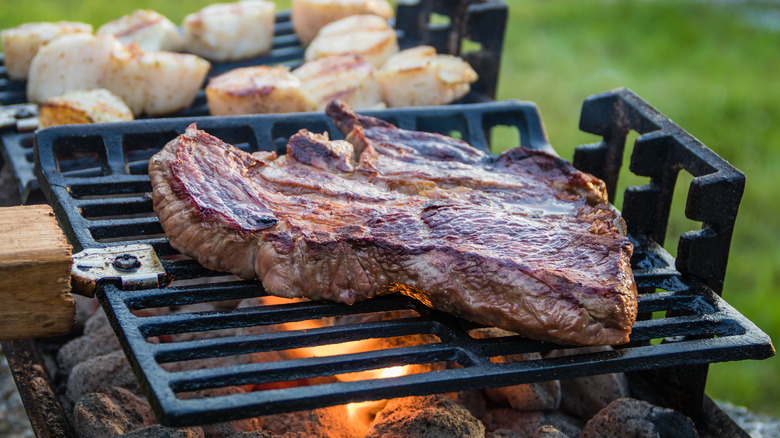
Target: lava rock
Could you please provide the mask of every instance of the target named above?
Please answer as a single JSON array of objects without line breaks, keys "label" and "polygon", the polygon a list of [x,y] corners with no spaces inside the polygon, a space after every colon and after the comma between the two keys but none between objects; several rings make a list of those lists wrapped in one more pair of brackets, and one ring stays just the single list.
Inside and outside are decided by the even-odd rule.
[{"label": "lava rock", "polygon": [[643,401],[630,398],[622,398],[612,402],[592,418],[586,425],[582,432],[582,438],[596,438],[600,437],[619,438],[697,438],[698,434],[694,424],[689,418],[673,410],[659,407]]},{"label": "lava rock", "polygon": [[102,387],[116,386],[129,390],[140,395],[140,388],[123,351],[119,350],[108,354],[96,357],[80,363],[74,367],[68,378],[67,383],[66,395],[73,402],[77,401],[85,394],[95,392]]},{"label": "lava rock", "polygon": [[66,374],[70,374],[75,366],[81,363],[94,358],[120,350],[121,347],[103,311],[98,309],[86,322],[84,329],[85,334],[70,341],[61,347],[57,354],[57,362],[62,371]]},{"label": "lava rock", "polygon": [[253,431],[251,432],[242,432],[231,435],[226,438],[299,438],[293,436],[279,435],[272,432],[264,431]]},{"label": "lava rock", "polygon": [[[561,402],[561,387],[557,380],[552,381],[528,383],[502,387],[485,389],[484,393],[492,401],[500,405],[509,406],[518,411],[534,411],[553,410],[558,408]],[[469,335],[477,339],[499,338],[507,336],[512,336],[516,334],[494,327],[486,327],[469,331]],[[541,355],[535,352],[531,353],[508,355],[495,358],[499,363],[514,362],[522,362],[541,359]]]},{"label": "lava rock", "polygon": [[89,438],[103,438],[113,437],[151,425],[155,422],[154,416],[148,403],[142,398],[123,388],[117,387],[104,387],[98,391],[89,393],[80,398],[76,404],[73,415],[74,429],[78,437]]},{"label": "lava rock", "polygon": [[83,332],[86,323],[95,313],[99,306],[96,298],[89,298],[76,294],[72,294],[76,307],[76,319],[74,327],[74,333]]},{"label": "lava rock", "polygon": [[558,408],[561,402],[561,387],[559,381],[555,380],[554,381],[538,382],[508,386],[508,387],[491,388],[483,390],[487,397],[495,403],[502,405],[507,405],[518,411],[534,411],[553,410]]},{"label": "lava rock", "polygon": [[485,434],[485,427],[480,421],[471,415],[469,411],[446,396],[438,395],[427,397],[409,397],[390,400],[385,408],[379,413],[364,438],[404,438],[408,437],[427,438],[483,438]]},{"label": "lava rock", "polygon": [[297,433],[310,438],[327,438],[336,436],[344,438],[361,438],[366,429],[360,430],[359,426],[351,422],[345,405],[339,405],[330,407],[259,417],[259,421],[263,430],[275,433],[280,435]]},{"label": "lava rock", "polygon": [[568,438],[568,436],[556,428],[550,425],[545,425],[537,429],[534,433],[533,438]]},{"label": "lava rock", "polygon": [[[556,428],[548,424],[537,429],[534,433],[532,438],[569,438],[569,436],[560,431]],[[523,433],[506,429],[499,429],[486,435],[486,438],[527,438],[528,436]]]},{"label": "lava rock", "polygon": [[[560,410],[580,419],[587,421],[614,400],[630,396],[627,378],[623,373],[606,374],[589,376],[572,379],[560,380],[561,399]],[[569,349],[555,350],[549,353],[544,357],[560,357],[602,351],[613,350],[608,346],[601,347],[586,347],[575,349]]]},{"label": "lava rock", "polygon": [[445,395],[466,408],[474,417],[479,418],[486,413],[487,405],[487,401],[482,391],[464,391],[453,393],[447,393]]},{"label": "lava rock", "polygon": [[204,436],[203,430],[199,427],[175,428],[167,427],[160,425],[153,425],[148,427],[143,428],[121,435],[122,438],[203,438]]},{"label": "lava rock", "polygon": [[[206,425],[202,426],[204,434],[206,438],[220,438],[242,432],[254,431],[260,429],[260,423],[258,418],[253,417],[244,419]],[[246,392],[238,387],[230,386],[232,387],[217,388],[178,394],[183,399],[196,399],[239,394]]]}]

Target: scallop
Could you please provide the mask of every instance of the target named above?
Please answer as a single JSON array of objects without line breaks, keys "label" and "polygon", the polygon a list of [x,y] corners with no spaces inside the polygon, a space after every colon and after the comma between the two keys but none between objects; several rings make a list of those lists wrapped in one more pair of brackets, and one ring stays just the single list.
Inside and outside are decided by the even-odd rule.
[{"label": "scallop", "polygon": [[103,82],[104,87],[121,98],[136,116],[142,115],[157,116],[171,114],[189,107],[193,102],[202,86],[210,67],[209,62],[195,55],[162,51],[145,52],[132,43],[129,47],[121,46],[111,53]]},{"label": "scallop", "polygon": [[291,73],[287,67],[281,66],[254,66],[235,69],[211,79],[206,88],[206,94],[209,110],[212,115],[226,115],[247,114],[304,112],[314,110],[316,105],[302,90],[300,79]]},{"label": "scallop", "polygon": [[183,23],[183,28],[186,50],[209,60],[218,62],[244,59],[253,57],[270,51],[274,34],[275,12],[275,3],[263,0],[245,0],[234,3],[216,3],[208,6],[195,13],[186,16]]},{"label": "scallop", "polygon": [[73,33],[60,36],[39,49],[37,53],[31,62],[27,84],[27,96],[29,101],[40,103],[51,97],[59,96],[67,92],[100,88],[112,50],[123,47],[112,35],[102,35],[96,36],[86,33]]},{"label": "scallop", "polygon": [[399,48],[397,37],[394,29],[381,17],[373,15],[354,15],[330,23],[323,27],[305,51],[304,60],[311,61],[330,56],[349,53],[356,53],[375,67],[380,68],[389,57],[398,52]]},{"label": "scallop", "polygon": [[387,21],[394,16],[393,8],[387,0],[293,0],[291,6],[291,20],[294,31],[304,45],[308,45],[315,37],[320,29],[329,23],[353,15],[377,15]]},{"label": "scallop", "polygon": [[79,33],[92,34],[93,27],[87,23],[62,21],[60,22],[46,22],[28,23],[12,28],[3,30],[0,34],[4,55],[4,62],[9,79],[22,80],[27,79],[32,60],[40,48],[57,37],[66,34]]},{"label": "scallop", "polygon": [[315,103],[317,110],[323,110],[330,100],[338,99],[348,104],[355,109],[366,109],[384,107],[382,99],[382,91],[375,68],[356,54],[345,54],[332,56],[305,63],[291,73],[300,79],[302,88]]},{"label": "scallop", "polygon": [[378,74],[383,90],[383,100],[391,107],[423,106],[447,104],[457,100],[466,95],[470,90],[470,85],[478,80],[478,75],[468,63],[456,56],[441,54],[437,54],[434,48],[429,46],[418,46],[400,52],[388,59]]},{"label": "scallop", "polygon": [[61,96],[49,98],[40,107],[39,126],[42,128],[67,124],[102,123],[121,121],[129,121],[134,119],[131,111],[121,99],[105,89],[96,89],[92,90],[83,90],[66,93]]},{"label": "scallop", "polygon": [[97,30],[96,34],[113,34],[122,44],[136,43],[141,50],[152,51],[181,51],[184,47],[184,41],[177,26],[167,18],[155,11],[139,9],[129,14],[106,23]]}]

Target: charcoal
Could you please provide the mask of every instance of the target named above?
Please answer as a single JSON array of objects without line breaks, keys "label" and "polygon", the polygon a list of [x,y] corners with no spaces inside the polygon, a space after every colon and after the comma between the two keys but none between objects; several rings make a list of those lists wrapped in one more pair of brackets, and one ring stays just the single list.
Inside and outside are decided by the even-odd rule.
[{"label": "charcoal", "polygon": [[697,438],[698,436],[694,423],[687,417],[670,409],[662,408],[640,400],[629,398],[622,398],[614,401],[592,418],[586,425],[582,432],[582,438],[596,438],[601,437],[608,438]]},{"label": "charcoal", "polygon": [[390,400],[385,408],[377,416],[364,438],[404,438],[408,437],[429,438],[483,438],[485,434],[485,428],[483,424],[469,413],[466,409],[449,398],[442,395],[423,397],[409,397]]}]

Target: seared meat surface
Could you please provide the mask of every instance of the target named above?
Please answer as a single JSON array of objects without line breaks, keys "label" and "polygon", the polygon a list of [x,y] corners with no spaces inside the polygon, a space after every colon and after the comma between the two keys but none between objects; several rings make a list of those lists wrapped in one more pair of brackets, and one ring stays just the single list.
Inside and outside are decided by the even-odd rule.
[{"label": "seared meat surface", "polygon": [[356,115],[346,105],[334,103],[327,108],[347,140],[330,141],[327,136],[302,131],[292,137],[283,156],[272,153],[247,154],[192,126],[150,160],[154,208],[173,246],[210,269],[225,270],[247,279],[260,278],[267,292],[284,297],[303,297],[351,303],[390,291],[408,294],[439,310],[536,339],[567,344],[616,344],[626,342],[636,316],[636,289],[629,262],[632,251],[619,214],[607,204],[603,182],[546,153],[518,147],[493,158],[458,140],[435,134],[401,130],[378,119]]}]

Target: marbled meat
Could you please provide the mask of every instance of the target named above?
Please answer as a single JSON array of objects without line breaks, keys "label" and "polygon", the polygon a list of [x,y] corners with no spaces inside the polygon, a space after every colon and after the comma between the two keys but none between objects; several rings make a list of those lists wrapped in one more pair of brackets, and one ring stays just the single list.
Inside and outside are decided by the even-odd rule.
[{"label": "marbled meat", "polygon": [[228,271],[245,279],[260,279],[266,291],[274,295],[351,303],[389,292],[405,293],[436,309],[483,324],[500,327],[534,339],[573,345],[619,344],[627,342],[637,312],[637,292],[629,261],[633,250],[618,212],[608,204],[603,181],[577,170],[566,161],[544,152],[518,147],[493,157],[461,141],[437,134],[403,130],[378,119],[357,115],[346,105],[333,102],[326,108],[347,140],[330,140],[327,135],[302,130],[290,138],[286,154],[279,156],[272,152],[245,153],[192,126],[149,161],[154,208],[173,247],[211,269]]}]

